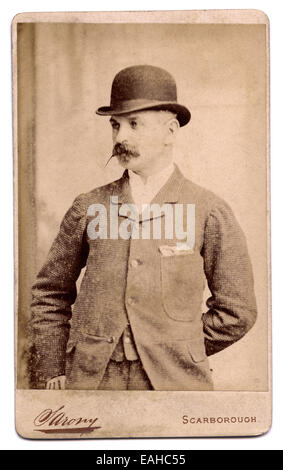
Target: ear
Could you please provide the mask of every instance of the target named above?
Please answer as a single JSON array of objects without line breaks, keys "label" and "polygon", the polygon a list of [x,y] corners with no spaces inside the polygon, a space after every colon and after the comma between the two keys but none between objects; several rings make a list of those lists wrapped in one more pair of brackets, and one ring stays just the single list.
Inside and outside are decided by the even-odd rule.
[{"label": "ear", "polygon": [[165,144],[167,145],[171,145],[175,140],[175,139],[180,127],[179,121],[175,118],[173,118],[167,122],[167,135],[165,140]]}]

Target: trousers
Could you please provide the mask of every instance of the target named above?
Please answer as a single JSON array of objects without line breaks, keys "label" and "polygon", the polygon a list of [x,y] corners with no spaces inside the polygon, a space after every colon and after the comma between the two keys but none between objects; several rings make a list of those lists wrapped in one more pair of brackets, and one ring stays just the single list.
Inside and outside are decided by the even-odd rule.
[{"label": "trousers", "polygon": [[110,359],[101,382],[100,383],[98,389],[101,390],[154,390],[149,379],[143,368],[141,361],[139,360],[130,361],[125,358],[123,361],[118,362]]}]

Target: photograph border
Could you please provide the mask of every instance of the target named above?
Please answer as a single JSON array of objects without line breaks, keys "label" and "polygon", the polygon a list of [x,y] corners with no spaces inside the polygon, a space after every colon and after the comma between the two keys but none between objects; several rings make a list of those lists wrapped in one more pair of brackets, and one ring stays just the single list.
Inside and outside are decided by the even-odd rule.
[{"label": "photograph border", "polygon": [[[44,406],[54,411],[64,405],[68,417],[73,417],[78,409],[90,419],[99,412],[102,416],[95,416],[103,425],[92,434],[82,436],[91,438],[118,437],[183,437],[257,435],[265,433],[270,428],[272,411],[271,396],[271,304],[270,243],[270,215],[267,216],[268,231],[267,235],[268,245],[268,294],[269,298],[268,327],[268,346],[269,392],[232,392],[228,391],[200,392],[132,392],[131,397],[126,392],[80,391],[16,390],[16,423],[17,431],[22,437],[52,439],[54,435],[40,435],[34,424],[36,416],[32,415],[29,404],[32,400],[32,409],[38,411],[38,415],[44,410]],[[256,10],[217,10],[187,11],[125,12],[89,12],[43,13],[26,13],[15,15],[12,25],[13,77],[13,121],[14,181],[15,293],[15,353],[17,358],[17,314],[19,306],[19,291],[18,287],[20,272],[18,245],[18,185],[19,177],[18,154],[17,72],[17,23],[50,22],[106,23],[141,22],[196,23],[265,24],[267,44],[267,76],[267,137],[266,141],[267,185],[267,200],[268,214],[270,214],[270,148],[269,43],[269,20],[263,12]],[[130,423],[128,412],[123,416],[119,413],[114,422],[113,414],[109,412],[109,404],[126,403],[128,409],[147,410],[141,423],[137,424],[136,420]],[[202,423],[195,422],[193,426],[187,426],[183,417],[192,415],[192,410],[205,410],[207,416],[212,416],[215,421]],[[233,417],[241,416],[250,420],[243,423],[234,423],[233,428],[223,421],[233,409]],[[55,436],[62,438],[71,437],[67,434],[62,433]],[[168,400],[172,407],[166,416],[164,412],[168,407]],[[188,410],[187,393],[190,393],[190,405]],[[82,437],[79,433],[71,436],[77,438]]]}]

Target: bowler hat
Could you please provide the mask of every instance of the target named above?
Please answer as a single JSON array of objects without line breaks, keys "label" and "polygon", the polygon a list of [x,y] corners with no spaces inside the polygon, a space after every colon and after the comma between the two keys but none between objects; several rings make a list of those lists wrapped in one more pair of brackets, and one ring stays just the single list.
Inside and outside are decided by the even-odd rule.
[{"label": "bowler hat", "polygon": [[182,127],[189,122],[191,115],[189,110],[184,106],[177,102],[177,92],[175,80],[166,70],[158,67],[147,65],[140,65],[126,68],[117,73],[112,84],[110,106],[106,106],[98,108],[96,113],[100,115],[123,115],[134,111],[149,110],[168,110],[176,113],[176,117]]}]

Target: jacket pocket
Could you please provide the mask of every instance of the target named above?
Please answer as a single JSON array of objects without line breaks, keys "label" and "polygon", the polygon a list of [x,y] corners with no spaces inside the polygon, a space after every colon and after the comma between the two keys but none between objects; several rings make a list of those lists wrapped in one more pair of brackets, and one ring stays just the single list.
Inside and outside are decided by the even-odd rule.
[{"label": "jacket pocket", "polygon": [[198,363],[203,361],[206,359],[206,355],[204,339],[203,337],[192,340],[191,339],[188,343],[188,349],[190,354],[193,361],[193,362]]},{"label": "jacket pocket", "polygon": [[76,343],[74,357],[73,356],[74,367],[78,367],[78,369],[84,372],[89,373],[96,373],[100,371],[104,366],[112,352],[113,347],[114,346],[110,344],[114,342],[113,337],[104,337],[86,334],[84,334]]},{"label": "jacket pocket", "polygon": [[161,282],[163,306],[167,316],[174,320],[181,321],[193,321],[198,313],[200,312],[204,286],[204,278],[202,268],[202,259],[200,255],[192,254],[181,254],[183,255],[161,256]]},{"label": "jacket pocket", "polygon": [[66,352],[65,376],[69,376],[71,372],[73,364],[73,360],[74,354],[76,347],[76,342],[74,341],[69,341],[67,345]]},{"label": "jacket pocket", "polygon": [[72,353],[74,350],[76,346],[76,342],[72,341],[73,342],[68,342],[66,350],[66,353],[67,355]]}]

